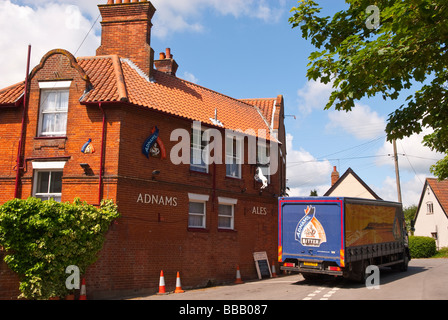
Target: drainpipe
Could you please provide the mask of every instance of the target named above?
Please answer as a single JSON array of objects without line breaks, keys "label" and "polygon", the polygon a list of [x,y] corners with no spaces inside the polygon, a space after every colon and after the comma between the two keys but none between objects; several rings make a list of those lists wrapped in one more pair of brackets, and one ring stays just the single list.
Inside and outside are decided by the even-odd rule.
[{"label": "drainpipe", "polygon": [[19,198],[19,193],[20,175],[23,168],[22,157],[23,159],[22,151],[23,151],[25,127],[25,117],[26,119],[28,101],[27,100],[28,96],[29,76],[31,49],[31,44],[28,47],[28,53],[27,64],[25,84],[24,92],[23,107],[22,121],[21,128],[21,133],[19,142],[18,153],[16,163],[16,174],[15,187],[14,198]]},{"label": "drainpipe", "polygon": [[99,181],[98,192],[98,205],[101,205],[101,203],[103,196],[102,188],[103,182],[104,162],[105,150],[104,145],[105,147],[105,140],[106,120],[106,115],[104,110],[102,106],[102,102],[99,102],[99,108],[102,112],[103,117],[102,138],[101,146],[100,165]]}]

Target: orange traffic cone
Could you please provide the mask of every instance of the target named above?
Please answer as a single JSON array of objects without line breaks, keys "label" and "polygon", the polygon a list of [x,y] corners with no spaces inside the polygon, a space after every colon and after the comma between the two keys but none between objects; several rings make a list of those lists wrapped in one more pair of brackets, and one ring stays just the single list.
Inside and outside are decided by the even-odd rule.
[{"label": "orange traffic cone", "polygon": [[272,263],[272,277],[275,278],[277,277],[275,265],[275,264],[274,260]]},{"label": "orange traffic cone", "polygon": [[174,293],[183,293],[186,291],[182,290],[181,285],[181,281],[179,272],[177,272],[176,283],[176,288]]},{"label": "orange traffic cone", "polygon": [[84,278],[82,280],[81,290],[80,293],[79,300],[87,300],[86,295],[86,282]]},{"label": "orange traffic cone", "polygon": [[241,275],[239,265],[237,265],[237,269],[236,276],[235,284],[240,284],[244,283],[241,278]]},{"label": "orange traffic cone", "polygon": [[158,295],[159,294],[166,294],[165,281],[163,271],[163,269],[160,274],[159,289]]}]

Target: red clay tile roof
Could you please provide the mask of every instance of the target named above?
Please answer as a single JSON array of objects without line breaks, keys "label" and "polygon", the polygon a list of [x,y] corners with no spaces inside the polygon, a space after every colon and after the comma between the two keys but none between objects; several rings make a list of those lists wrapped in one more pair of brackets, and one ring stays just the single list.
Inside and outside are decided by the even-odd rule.
[{"label": "red clay tile roof", "polygon": [[[238,100],[179,78],[154,70],[153,78],[149,79],[134,63],[127,59],[121,59],[117,56],[98,56],[78,58],[77,63],[86,73],[93,87],[94,88],[79,98],[81,103],[109,102],[121,101],[159,111],[217,127],[221,127],[237,131],[255,130],[257,136],[259,128],[265,130],[267,139],[276,139],[270,135],[273,108],[276,99],[258,99]],[[4,89],[0,91],[0,105],[11,105],[17,102],[23,93],[24,84],[23,82]],[[221,124],[214,122],[216,110],[217,118]]]},{"label": "red clay tile roof", "polygon": [[448,217],[448,180],[438,181],[438,179],[432,178],[427,178],[427,182],[430,186],[437,198],[445,213]]},{"label": "red clay tile roof", "polygon": [[[257,133],[258,129],[265,129],[267,138],[270,139],[270,131],[269,122],[262,116],[263,112],[255,106],[242,101],[224,95],[198,85],[164,73],[154,70],[153,78],[149,79],[137,66],[127,59],[119,59],[115,56],[97,56],[78,59],[79,63],[88,75],[93,86],[93,90],[81,98],[81,102],[87,103],[103,101],[127,101],[132,104],[145,107],[213,126],[217,126],[214,121],[216,109],[218,119],[222,124],[224,128],[243,132],[252,128]],[[122,94],[119,94],[120,86]]]},{"label": "red clay tile roof", "polygon": [[240,99],[240,101],[242,101],[248,104],[258,107],[261,111],[263,115],[269,123],[271,122],[273,113],[274,106],[276,103],[277,98],[264,98],[260,99]]},{"label": "red clay tile roof", "polygon": [[1,90],[0,91],[0,106],[13,105],[14,105],[20,101],[23,96],[24,92],[24,88],[25,86],[24,82],[21,82]]}]

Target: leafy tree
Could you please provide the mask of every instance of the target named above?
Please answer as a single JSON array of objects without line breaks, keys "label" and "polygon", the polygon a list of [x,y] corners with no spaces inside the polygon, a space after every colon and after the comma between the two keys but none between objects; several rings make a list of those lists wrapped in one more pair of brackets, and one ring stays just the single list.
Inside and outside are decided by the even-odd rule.
[{"label": "leafy tree", "polygon": [[412,205],[403,209],[405,210],[403,210],[404,215],[407,228],[408,231],[411,231],[412,222],[414,219],[418,209],[417,205]]},{"label": "leafy tree", "polygon": [[[389,140],[400,139],[422,131],[424,127],[433,128],[433,133],[426,135],[423,140],[424,144],[433,150],[446,154],[448,147],[448,109],[447,105],[448,87],[448,2],[443,0],[346,0],[348,8],[326,17],[319,16],[322,10],[314,0],[302,0],[297,7],[292,8],[293,16],[289,19],[293,28],[300,27],[303,38],[310,39],[312,44],[319,50],[310,54],[307,76],[309,80],[319,80],[325,84],[333,83],[333,91],[325,109],[333,107],[337,110],[351,111],[357,100],[381,94],[384,100],[396,100],[401,92],[416,85],[422,87],[407,97],[406,102],[389,115],[386,131]],[[431,171],[440,179],[448,178],[448,155],[432,167]],[[374,11],[370,11],[370,5],[376,5],[379,10],[379,28],[372,28]]]},{"label": "leafy tree", "polygon": [[77,199],[72,203],[59,203],[53,200],[45,201],[34,198],[30,198],[26,200],[13,199],[0,207],[0,245],[8,253],[4,259],[10,269],[17,273],[20,278],[20,289],[22,293],[20,297],[28,299],[47,299],[51,297],[64,297],[68,292],[65,283],[68,276],[65,271],[68,266],[77,266],[82,274],[86,271],[87,267],[96,261],[98,253],[102,247],[111,222],[120,216],[115,205],[112,201],[103,201],[99,208],[84,203]]},{"label": "leafy tree", "polygon": [[310,196],[318,197],[318,193],[316,189],[310,191]]}]

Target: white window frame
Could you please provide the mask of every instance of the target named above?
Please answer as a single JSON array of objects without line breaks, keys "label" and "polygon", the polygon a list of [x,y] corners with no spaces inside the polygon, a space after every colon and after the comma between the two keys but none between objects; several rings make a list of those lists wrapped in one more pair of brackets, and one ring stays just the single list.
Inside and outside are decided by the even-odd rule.
[{"label": "white window frame", "polygon": [[[196,213],[190,213],[189,211],[188,218],[188,228],[201,229],[205,229],[206,227],[206,212],[207,212],[206,208],[206,204],[209,199],[209,195],[204,195],[188,193],[189,199],[189,206],[191,202],[192,203],[198,203],[203,204],[203,212],[202,214]],[[190,216],[201,217],[202,219],[202,224],[201,226],[191,225],[190,224]]]},{"label": "white window frame", "polygon": [[53,82],[39,82],[40,94],[41,98],[39,111],[38,134],[39,137],[61,137],[66,136],[67,130],[67,119],[65,125],[65,130],[63,131],[43,132],[43,124],[44,114],[66,114],[66,118],[68,118],[69,100],[67,100],[67,104],[66,108],[57,111],[45,112],[43,109],[45,101],[44,97],[46,93],[69,93],[69,89],[71,85],[71,81],[57,81]]},{"label": "white window frame", "polygon": [[[66,163],[65,161],[61,161],[53,162],[45,161],[47,162],[32,162],[32,166],[34,171],[33,175],[34,179],[33,186],[33,197],[42,198],[48,198],[47,200],[51,198],[56,199],[62,199],[62,193],[50,193],[49,191],[51,187],[51,176],[53,172],[62,173]],[[39,173],[50,172],[48,184],[48,193],[37,193],[39,178]]]},{"label": "white window frame", "polygon": [[[242,164],[244,161],[242,158],[244,157],[243,146],[244,148],[243,140],[245,138],[229,135],[227,135],[226,138],[225,150],[226,154],[225,153],[226,173],[226,177],[229,177],[238,179],[242,179]],[[235,170],[228,171],[228,166],[237,166],[237,174],[232,174]],[[231,146],[231,152],[229,151]]]},{"label": "white window frame", "polygon": [[[235,206],[239,200],[235,199],[222,197],[218,197],[218,205],[219,203],[218,210],[218,229],[230,230],[234,230],[235,228]],[[219,206],[222,206],[230,206],[231,208],[231,216],[225,215],[220,215],[219,212]],[[230,218],[230,227],[222,226],[219,223],[219,219],[220,217],[228,219]]]}]

